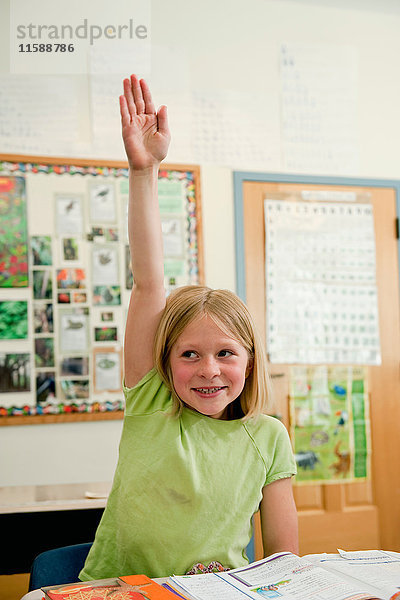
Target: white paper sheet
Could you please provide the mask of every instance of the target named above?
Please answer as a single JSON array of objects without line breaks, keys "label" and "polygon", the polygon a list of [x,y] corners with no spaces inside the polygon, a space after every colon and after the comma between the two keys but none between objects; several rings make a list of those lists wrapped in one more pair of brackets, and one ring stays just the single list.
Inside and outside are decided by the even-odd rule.
[{"label": "white paper sheet", "polygon": [[380,351],[375,256],[375,244],[372,205],[364,203],[347,204],[328,202],[294,202],[275,200],[265,200],[266,251],[267,344],[270,361],[277,363],[325,363],[380,364]]},{"label": "white paper sheet", "polygon": [[357,173],[359,169],[359,150],[357,136],[357,56],[354,47],[340,45],[284,43],[281,47],[281,74],[282,138],[285,167],[289,170],[300,172],[351,174]]}]

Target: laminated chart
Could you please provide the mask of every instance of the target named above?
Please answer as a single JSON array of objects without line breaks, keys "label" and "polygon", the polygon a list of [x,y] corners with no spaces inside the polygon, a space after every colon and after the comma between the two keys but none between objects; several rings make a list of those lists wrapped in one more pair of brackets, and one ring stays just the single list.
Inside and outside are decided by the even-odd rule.
[{"label": "laminated chart", "polygon": [[269,359],[272,363],[294,364],[352,364],[375,365],[381,364],[376,275],[376,262],[373,209],[371,204],[358,202],[315,202],[274,200],[266,199],[264,205],[266,240],[266,284],[267,348]]}]

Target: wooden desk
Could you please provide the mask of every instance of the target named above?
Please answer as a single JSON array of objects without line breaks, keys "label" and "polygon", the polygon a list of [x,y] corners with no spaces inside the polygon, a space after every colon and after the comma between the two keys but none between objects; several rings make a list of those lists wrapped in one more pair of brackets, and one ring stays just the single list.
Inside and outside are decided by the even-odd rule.
[{"label": "wooden desk", "polygon": [[[29,572],[35,556],[43,551],[62,546],[93,541],[96,530],[104,509],[111,486],[109,482],[84,484],[64,484],[47,486],[21,486],[0,488],[0,529],[3,541],[0,553],[0,575],[6,575]],[[86,491],[101,497],[85,498]]]}]

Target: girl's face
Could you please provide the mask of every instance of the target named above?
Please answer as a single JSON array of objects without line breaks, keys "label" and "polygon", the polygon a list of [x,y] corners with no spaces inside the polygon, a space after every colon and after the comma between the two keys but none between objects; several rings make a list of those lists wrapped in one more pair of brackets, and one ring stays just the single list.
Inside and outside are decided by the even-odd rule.
[{"label": "girl's face", "polygon": [[218,419],[223,419],[226,412],[226,407],[238,397],[242,391],[245,384],[245,380],[251,368],[247,351],[239,342],[222,331],[209,316],[204,315],[191,322],[184,330],[172,347],[170,358],[170,363],[175,391],[181,400],[188,406],[202,414]]}]

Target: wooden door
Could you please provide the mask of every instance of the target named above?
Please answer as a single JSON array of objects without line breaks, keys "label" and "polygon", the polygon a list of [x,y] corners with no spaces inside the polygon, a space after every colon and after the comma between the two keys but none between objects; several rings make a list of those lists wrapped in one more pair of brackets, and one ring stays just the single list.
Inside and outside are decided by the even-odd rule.
[{"label": "wooden door", "polygon": [[[373,205],[375,229],[379,318],[382,362],[380,366],[369,367],[370,412],[372,445],[371,464],[371,480],[354,483],[295,485],[295,497],[299,518],[300,553],[335,552],[338,547],[348,550],[378,548],[400,551],[400,339],[398,255],[395,220],[396,216],[395,190],[391,188],[301,184],[245,181],[243,185],[243,216],[246,288],[246,300],[261,333],[265,336],[266,301],[265,296],[265,267],[264,199],[269,194],[286,195],[306,189],[349,191],[368,196]],[[288,396],[289,392],[288,366],[273,364],[270,368],[277,402],[285,424],[289,426]],[[261,558],[262,548],[258,524],[255,535],[256,559]]]}]

